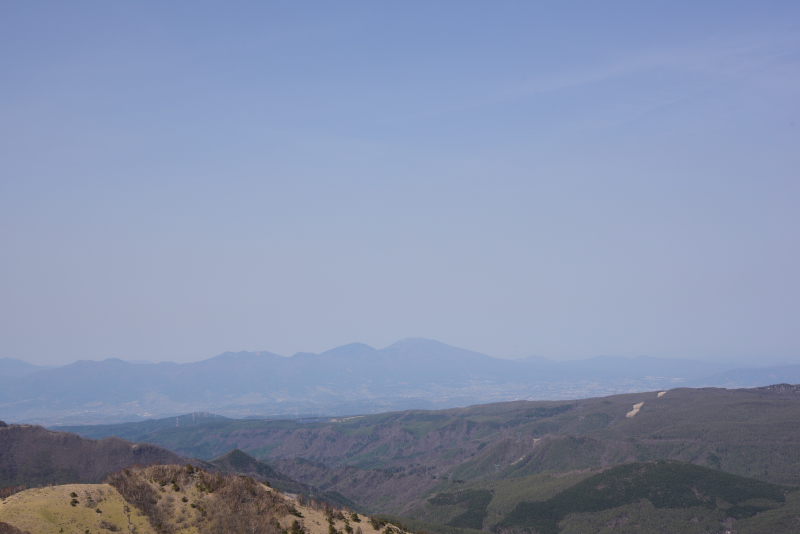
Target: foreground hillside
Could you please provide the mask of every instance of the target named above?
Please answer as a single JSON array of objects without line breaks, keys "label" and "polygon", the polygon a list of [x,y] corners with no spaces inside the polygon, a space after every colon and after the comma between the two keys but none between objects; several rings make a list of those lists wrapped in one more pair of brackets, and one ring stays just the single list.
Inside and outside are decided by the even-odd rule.
[{"label": "foreground hillside", "polygon": [[333,505],[356,507],[355,503],[335,491],[314,491],[309,486],[275,470],[271,466],[235,449],[207,462],[202,460],[184,458],[161,447],[146,443],[134,443],[115,437],[109,437],[98,440],[84,438],[72,433],[47,430],[40,426],[26,425],[7,425],[0,420],[0,497],[19,489],[44,485],[100,482],[110,473],[121,470],[131,465],[170,464],[183,464],[190,463],[196,467],[200,466],[217,472],[251,476],[258,480],[270,480],[272,484],[284,491],[292,493],[313,494]]},{"label": "foreground hillside", "polygon": [[150,524],[146,516],[135,509],[131,508],[115,488],[107,484],[69,484],[28,490],[13,495],[0,502],[0,520],[30,534],[53,534],[65,532],[137,532],[141,534],[155,534],[156,530]]},{"label": "foreground hillside", "polygon": [[[316,534],[376,534],[387,531],[384,524],[349,511],[334,510],[315,501],[295,500],[251,478],[211,473],[188,466],[170,465],[132,468],[110,476],[104,484],[65,485],[28,490],[11,496],[0,502],[0,521],[24,531],[39,534],[54,534],[66,532],[136,532],[140,534],[200,534],[223,533]],[[396,534],[402,534],[402,529],[390,526],[388,530]]]}]

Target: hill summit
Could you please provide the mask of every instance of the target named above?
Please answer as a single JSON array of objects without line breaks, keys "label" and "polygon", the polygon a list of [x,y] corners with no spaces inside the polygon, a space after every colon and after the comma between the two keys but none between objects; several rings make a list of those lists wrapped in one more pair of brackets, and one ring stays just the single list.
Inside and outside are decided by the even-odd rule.
[{"label": "hill summit", "polygon": [[0,524],[0,532],[15,534],[26,531],[38,534],[57,534],[65,532],[134,532],[141,534],[206,534],[229,533],[306,534],[406,534],[402,528],[349,510],[336,509],[312,499],[293,498],[249,477],[212,473],[186,465],[155,465],[148,467],[135,466],[109,476],[103,484],[76,484],[33,489],[14,494],[0,503],[0,515],[7,525]]},{"label": "hill summit", "polygon": [[3,422],[0,426],[0,486],[44,485],[49,483],[100,482],[107,474],[136,463],[143,465],[154,463],[186,463],[186,459],[162,447],[148,443],[134,443],[115,437],[108,437],[97,440],[84,438],[74,433],[51,431],[36,425],[7,425]]}]

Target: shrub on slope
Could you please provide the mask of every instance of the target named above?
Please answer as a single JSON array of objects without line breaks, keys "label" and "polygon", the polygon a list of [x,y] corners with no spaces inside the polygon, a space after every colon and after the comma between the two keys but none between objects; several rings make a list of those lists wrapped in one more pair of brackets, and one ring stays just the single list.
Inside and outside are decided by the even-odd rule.
[{"label": "shrub on slope", "polygon": [[[110,476],[106,481],[116,488],[125,499],[144,513],[157,530],[167,533],[177,532],[189,525],[195,526],[200,533],[235,532],[261,532],[269,534],[279,534],[280,530],[276,526],[278,518],[288,514],[295,508],[286,498],[248,477],[224,475],[197,470],[190,466],[156,465],[145,468],[133,468]],[[192,513],[187,513],[187,507],[184,503],[188,503]]]}]

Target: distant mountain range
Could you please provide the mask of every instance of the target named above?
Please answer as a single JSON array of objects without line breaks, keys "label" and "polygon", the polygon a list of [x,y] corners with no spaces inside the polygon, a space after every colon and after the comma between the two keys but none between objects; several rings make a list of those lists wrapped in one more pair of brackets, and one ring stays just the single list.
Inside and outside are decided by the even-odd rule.
[{"label": "distant mountain range", "polygon": [[15,378],[25,376],[35,372],[44,370],[55,369],[57,366],[40,366],[28,363],[22,360],[13,358],[0,358],[0,378]]},{"label": "distant mountain range", "polygon": [[111,423],[198,412],[211,412],[232,417],[268,417],[337,416],[418,408],[435,409],[521,399],[567,399],[686,386],[752,387],[779,382],[800,383],[800,365],[738,370],[726,365],[691,360],[644,357],[632,358],[601,356],[587,360],[555,361],[535,357],[519,360],[500,359],[425,339],[406,339],[380,350],[357,342],[318,354],[300,353],[288,358],[267,352],[228,352],[201,362],[182,364],[167,362],[155,364],[132,363],[112,358],[101,361],[82,361],[56,368],[43,368],[8,358],[0,360],[0,415],[7,420],[51,425]]}]

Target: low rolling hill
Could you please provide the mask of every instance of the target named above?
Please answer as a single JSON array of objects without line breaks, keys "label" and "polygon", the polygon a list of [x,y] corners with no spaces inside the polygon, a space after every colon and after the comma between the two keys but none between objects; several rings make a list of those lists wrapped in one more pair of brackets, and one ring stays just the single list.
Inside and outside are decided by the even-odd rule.
[{"label": "low rolling hill", "polygon": [[285,492],[309,495],[333,505],[357,508],[357,504],[335,491],[320,491],[274,470],[271,466],[235,449],[209,461],[184,458],[162,447],[147,443],[134,443],[115,437],[108,437],[97,440],[85,438],[73,433],[47,430],[40,426],[26,425],[10,425],[0,422],[0,497],[21,488],[57,484],[90,483],[100,482],[109,474],[134,465],[169,464],[180,465],[189,464],[217,472],[254,477],[258,481],[266,481]]},{"label": "low rolling hill", "polygon": [[56,534],[66,532],[136,532],[140,534],[157,534],[146,517],[137,510],[131,508],[115,488],[107,484],[67,484],[48,487],[31,489],[15,494],[0,502],[0,520],[20,530],[36,534]]},{"label": "low rolling hill", "polygon": [[263,532],[278,534],[372,534],[385,533],[404,534],[403,529],[375,521],[351,511],[336,510],[313,500],[296,500],[249,477],[213,473],[187,466],[157,465],[144,468],[136,467],[113,474],[102,484],[65,485],[33,489],[14,494],[0,502],[0,525],[5,524],[19,530],[39,534],[58,534],[66,532],[136,532],[140,534],[197,534]]},{"label": "low rolling hill", "polygon": [[[744,520],[769,511],[778,511],[777,515],[785,516],[786,495],[799,489],[794,487],[786,487],[728,474],[717,470],[685,463],[661,462],[635,463],[618,466],[592,476],[542,502],[521,502],[501,521],[492,528],[497,532],[515,528],[527,529],[542,534],[557,534],[564,531],[590,532],[598,522],[598,516],[612,524],[625,525],[639,532],[662,531],[672,524],[671,530],[688,533],[716,531],[735,521]],[[650,510],[649,514],[641,514],[631,522],[631,506]],[[662,516],[658,529],[652,530],[652,516]],[[477,519],[484,510],[467,510]]]},{"label": "low rolling hill", "polygon": [[5,425],[0,422],[0,487],[25,485],[30,486],[52,483],[99,482],[107,475],[133,464],[148,465],[152,463],[187,463],[186,459],[162,447],[148,443],[132,443],[119,438],[109,437],[98,440],[88,439],[72,433],[50,431],[40,426],[26,425]]},{"label": "low rolling hill", "polygon": [[430,496],[417,502],[405,512],[404,521],[413,528],[444,534],[489,531],[497,533],[518,532],[533,532],[540,534],[636,533],[640,534],[729,532],[746,533],[783,532],[800,532],[800,523],[796,519],[800,506],[800,492],[797,487],[782,486],[733,475],[709,468],[681,462],[660,461],[656,462],[638,462],[611,467],[577,472],[544,474],[505,480],[468,482]]}]

